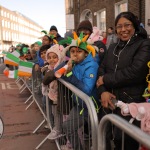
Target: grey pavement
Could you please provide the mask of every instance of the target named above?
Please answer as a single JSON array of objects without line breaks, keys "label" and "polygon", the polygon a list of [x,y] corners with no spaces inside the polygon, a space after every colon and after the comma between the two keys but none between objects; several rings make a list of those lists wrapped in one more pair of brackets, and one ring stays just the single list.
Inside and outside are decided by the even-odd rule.
[{"label": "grey pavement", "polygon": [[2,74],[4,69],[5,69],[6,66],[4,65],[6,64],[0,63],[0,74]]}]

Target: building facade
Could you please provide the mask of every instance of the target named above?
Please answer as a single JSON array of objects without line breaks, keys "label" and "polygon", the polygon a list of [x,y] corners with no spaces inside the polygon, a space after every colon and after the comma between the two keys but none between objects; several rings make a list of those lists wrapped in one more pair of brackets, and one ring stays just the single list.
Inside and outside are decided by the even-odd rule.
[{"label": "building facade", "polygon": [[29,45],[33,43],[41,36],[41,32],[43,28],[44,27],[42,27],[33,21],[22,14],[18,12],[14,11],[12,11],[2,6],[0,6],[0,50],[8,50],[11,45],[16,46],[16,44],[20,43],[24,43]]},{"label": "building facade", "polygon": [[[80,22],[85,19],[86,19],[90,20],[93,25],[99,27],[100,30],[106,31],[110,26],[114,27],[114,25],[115,17],[121,12],[126,11],[130,11],[134,13],[144,25],[144,26],[150,36],[150,8],[149,10],[150,4],[150,0],[66,0],[66,16],[72,16],[73,19],[70,19],[70,17],[66,17],[66,28],[68,29],[72,28],[70,26],[68,27],[68,23],[73,20],[73,22],[72,29],[76,29],[79,23]],[[67,19],[69,18],[70,20]]]}]

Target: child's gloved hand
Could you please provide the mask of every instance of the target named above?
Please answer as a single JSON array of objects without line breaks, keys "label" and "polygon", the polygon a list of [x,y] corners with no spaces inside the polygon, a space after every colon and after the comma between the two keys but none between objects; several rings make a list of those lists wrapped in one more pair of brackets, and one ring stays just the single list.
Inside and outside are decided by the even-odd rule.
[{"label": "child's gloved hand", "polygon": [[116,106],[120,108],[123,114],[129,114],[129,109],[127,104],[121,101],[117,101],[119,102],[115,105],[118,105]]}]

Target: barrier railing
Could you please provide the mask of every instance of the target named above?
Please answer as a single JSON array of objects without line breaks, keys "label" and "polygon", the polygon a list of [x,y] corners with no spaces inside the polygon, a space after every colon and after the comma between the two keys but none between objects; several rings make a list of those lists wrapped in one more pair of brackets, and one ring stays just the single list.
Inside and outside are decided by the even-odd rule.
[{"label": "barrier railing", "polygon": [[34,101],[37,105],[40,111],[43,116],[43,120],[41,122],[36,128],[33,132],[34,134],[46,121],[47,123],[47,116],[45,111],[44,110],[43,102],[42,101],[42,96],[43,98],[42,93],[42,86],[41,88],[42,84],[41,86],[42,80],[42,76],[40,70],[36,71],[35,71],[34,67],[36,66],[33,66],[32,75],[32,83],[33,99],[33,103]]},{"label": "barrier railing", "polygon": [[[85,142],[88,143],[88,147],[85,143],[84,137],[84,133],[83,128],[84,130],[84,124],[81,125],[80,126],[78,121],[77,128],[73,131],[72,129],[72,134],[75,134],[75,131],[78,135],[79,134],[78,132],[80,129],[80,139],[77,139],[76,143],[72,143],[69,145],[74,145],[79,142],[80,144],[80,140],[82,141],[81,147],[79,147],[79,150],[81,149],[85,149],[85,144],[88,149],[90,149],[91,146],[93,149],[97,149],[97,132],[98,120],[94,105],[90,97],[85,94],[78,89],[72,85],[66,82],[61,79],[59,79],[59,91],[63,93],[62,96],[59,96],[60,100],[60,106],[61,110],[60,114],[64,114],[66,115],[61,115],[61,117],[59,120],[59,126],[61,126],[61,132],[62,136],[58,137],[60,138],[56,140],[55,141],[59,150],[63,144],[63,147],[66,141],[67,143],[67,138],[69,135],[68,131],[64,132],[62,125],[63,123],[63,117],[70,113],[71,108],[73,104],[73,98],[72,100],[68,94],[70,90],[72,92],[77,96],[80,97],[85,103],[88,109],[88,114],[90,115],[86,118],[89,118],[87,122],[87,123],[90,127],[88,128],[91,128],[91,134],[89,130],[87,137],[88,137],[88,140]],[[49,109],[48,102],[48,98],[46,95],[46,110],[48,110],[47,115],[47,123],[51,125],[50,128],[52,128],[52,127],[49,115],[49,111],[52,111],[50,110]],[[49,135],[44,138],[43,141],[35,148],[38,149],[48,138],[49,140]],[[68,110],[69,110],[68,114],[66,109],[65,112],[66,110],[65,114],[63,111],[65,106],[68,105]],[[70,103],[63,100],[65,96],[65,99],[70,98]],[[80,121],[81,124],[81,122],[83,123],[85,119],[81,114],[82,118]],[[75,121],[77,120],[73,120],[72,123],[74,127],[76,123]],[[74,118],[78,117],[78,115],[74,114]],[[74,108],[78,109],[78,105]],[[69,125],[69,122],[67,122],[70,127],[71,129],[71,125]],[[92,140],[91,141],[90,136],[92,136]],[[79,118],[77,118],[78,120],[79,122]],[[61,86],[66,86],[64,87]]]},{"label": "barrier railing", "polygon": [[[17,85],[19,83],[20,84],[20,80],[22,83],[23,84],[18,86],[21,86],[19,87],[20,93],[20,94],[26,89],[28,89],[31,94],[27,99],[25,102],[26,103],[33,97],[32,86],[32,84],[29,85],[29,81],[31,84],[32,78],[19,77],[19,78],[15,81]],[[29,106],[25,109],[27,110]]]},{"label": "barrier railing", "polygon": [[[78,136],[79,135],[78,131],[80,130],[80,137],[78,138],[78,142],[82,141],[81,144],[83,146],[78,148],[81,149],[85,149],[85,145],[89,150],[91,146],[93,149],[97,149],[97,136],[98,120],[97,115],[94,104],[93,103],[90,97],[89,97],[78,89],[72,85],[66,82],[61,79],[59,79],[59,88],[58,86],[60,92],[64,92],[61,97],[59,95],[60,101],[60,107],[62,111],[67,104],[69,106],[68,107],[65,113],[63,111],[59,114],[66,114],[61,116],[59,123],[59,126],[61,126],[61,136],[57,139],[55,141],[58,148],[58,149],[62,149],[61,145],[65,145],[68,140],[69,135],[68,131],[64,132],[62,124],[64,123],[63,118],[67,113],[67,117],[69,114],[71,109],[74,104],[74,102],[72,98],[67,94],[70,92],[81,98],[87,107],[88,111],[87,123],[88,129],[87,134],[86,132],[87,139],[85,139],[84,132],[85,129],[84,124],[85,119],[83,115],[79,115],[79,117],[82,116],[82,126],[79,125],[79,121],[76,130],[71,132],[77,132]],[[27,88],[31,92],[32,96],[31,98],[31,96],[27,99],[26,103],[30,100],[32,100],[28,106],[27,106],[26,110],[35,102],[37,105],[42,114],[44,119],[41,122],[36,128],[33,132],[34,133],[46,122],[50,129],[52,130],[52,123],[50,119],[49,112],[51,111],[49,108],[49,99],[47,95],[46,98],[46,112],[44,109],[42,98],[43,97],[41,91],[41,89],[42,77],[40,72],[35,72],[33,66],[32,78],[30,78],[30,79],[32,83],[32,91],[31,89],[31,85],[27,84],[28,81],[24,78],[18,78],[16,81],[17,84],[20,80],[23,83],[20,89],[21,93]],[[43,140],[35,149],[39,149],[46,140],[50,138],[48,134]],[[70,103],[69,101],[64,102],[64,97],[70,99]],[[76,110],[77,108],[78,110],[78,106],[74,106]],[[75,143],[71,143],[70,145],[75,145]],[[73,121],[73,125],[77,122]],[[74,117],[76,117],[76,114],[74,114]],[[86,140],[86,144],[85,143]]]},{"label": "barrier railing", "polygon": [[137,127],[118,116],[113,114],[109,114],[105,116],[104,116],[101,121],[98,128],[98,150],[106,150],[106,134],[108,122],[109,124],[110,122],[114,125],[116,126],[124,132],[130,136],[141,144],[145,146],[149,149],[150,149],[150,135],[149,135],[145,133]]}]

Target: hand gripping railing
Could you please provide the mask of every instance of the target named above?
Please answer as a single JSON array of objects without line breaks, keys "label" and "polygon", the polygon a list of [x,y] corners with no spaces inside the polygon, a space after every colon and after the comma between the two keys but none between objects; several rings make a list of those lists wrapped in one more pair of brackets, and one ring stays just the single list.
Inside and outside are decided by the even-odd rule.
[{"label": "hand gripping railing", "polygon": [[145,133],[139,128],[137,127],[132,124],[131,124],[122,118],[116,115],[112,114],[107,114],[109,115],[104,116],[100,122],[98,129],[98,150],[105,150],[106,148],[106,132],[108,123],[111,122],[111,123],[119,128],[127,134],[133,138],[137,141],[142,144],[148,148],[150,148],[150,135],[149,135]]}]

